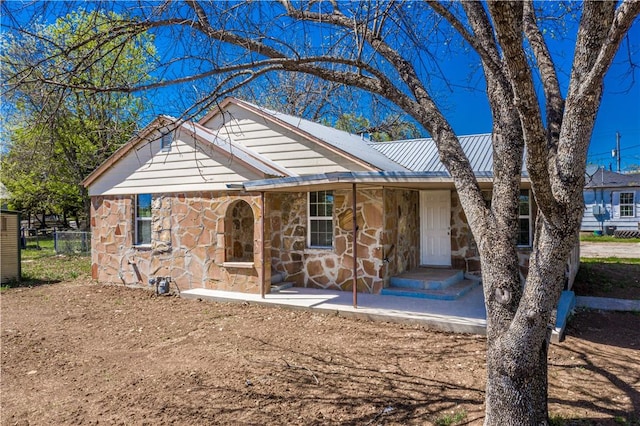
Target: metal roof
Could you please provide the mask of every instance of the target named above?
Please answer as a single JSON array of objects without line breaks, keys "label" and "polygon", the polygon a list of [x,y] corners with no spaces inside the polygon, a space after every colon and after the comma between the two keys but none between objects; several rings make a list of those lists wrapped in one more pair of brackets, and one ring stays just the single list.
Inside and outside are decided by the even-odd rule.
[{"label": "metal roof", "polygon": [[[434,139],[428,138],[421,139],[404,140],[385,142],[369,142],[371,146],[386,156],[412,171],[447,171],[440,160]],[[491,134],[488,134],[482,134],[463,136],[458,137],[463,150],[467,156],[475,173],[493,173],[493,160]]]},{"label": "metal roof", "polygon": [[345,131],[333,128],[301,118],[264,108],[245,101],[240,101],[267,114],[316,138],[336,148],[368,163],[381,170],[392,171],[405,171],[406,168],[376,149],[372,148],[369,141],[360,136],[349,133]]}]

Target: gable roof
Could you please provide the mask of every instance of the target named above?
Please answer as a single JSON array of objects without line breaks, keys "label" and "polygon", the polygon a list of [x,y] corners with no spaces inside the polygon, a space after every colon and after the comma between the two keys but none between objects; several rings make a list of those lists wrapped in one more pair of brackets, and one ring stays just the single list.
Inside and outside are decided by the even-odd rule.
[{"label": "gable roof", "polygon": [[596,171],[591,180],[587,179],[586,188],[594,188],[609,187],[613,188],[622,187],[640,187],[640,173],[626,174],[622,174],[607,170],[603,166]]},{"label": "gable roof", "polygon": [[[246,183],[245,188],[267,188],[274,184],[279,187],[307,186],[323,182],[364,183],[377,184],[394,182],[414,185],[452,183],[451,177],[442,163],[434,139],[428,138],[383,142],[372,142],[355,135],[300,118],[270,110],[235,98],[227,98],[214,110],[197,122],[179,120],[168,116],[159,116],[116,152],[84,180],[84,185],[88,187],[129,153],[159,138],[159,132],[170,131],[182,132],[202,147],[206,147],[235,162],[246,170],[263,177]],[[331,153],[342,156],[351,164],[365,166],[365,171],[325,172],[300,176],[295,172],[280,164],[278,159],[272,160],[255,149],[231,138],[220,137],[220,133],[205,126],[214,116],[219,118],[230,105],[234,105],[271,123],[276,123],[276,129],[283,129],[320,146]],[[493,158],[491,134],[459,136],[459,141],[470,162],[475,175],[484,181],[493,177]]]},{"label": "gable roof", "polygon": [[352,161],[366,165],[371,169],[394,171],[402,171],[407,169],[377,150],[370,147],[368,141],[360,136],[304,119],[265,108],[230,96],[222,102],[219,107],[208,114],[198,122],[203,125],[231,104],[252,112],[265,119],[289,130],[309,140],[343,156]]},{"label": "gable roof", "polygon": [[[247,190],[277,191],[286,190],[293,187],[311,190],[324,187],[329,188],[345,187],[352,184],[366,184],[402,187],[409,187],[419,189],[432,188],[450,188],[453,184],[453,180],[439,158],[439,154],[434,140],[429,138],[380,142],[368,142],[370,146],[407,169],[403,171],[386,170],[375,172],[354,172],[326,173],[308,176],[266,179],[248,182],[243,184]],[[457,137],[470,163],[478,182],[491,185],[493,176],[493,161],[492,134],[478,134]],[[526,186],[528,174],[523,162],[522,178]]]},{"label": "gable roof", "polygon": [[267,176],[295,176],[295,174],[276,164],[270,160],[256,153],[230,141],[219,138],[208,129],[196,123],[188,121],[183,121],[167,116],[159,116],[126,143],[119,148],[103,163],[84,179],[83,186],[90,187],[96,180],[129,154],[143,145],[158,139],[158,136],[154,136],[154,132],[164,130],[177,132],[185,131],[195,139],[209,148],[219,152],[249,168]]}]

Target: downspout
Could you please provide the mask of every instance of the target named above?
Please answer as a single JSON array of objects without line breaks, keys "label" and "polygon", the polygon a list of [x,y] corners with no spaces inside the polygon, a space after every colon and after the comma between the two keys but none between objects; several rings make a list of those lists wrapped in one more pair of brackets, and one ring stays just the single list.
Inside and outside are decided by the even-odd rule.
[{"label": "downspout", "polygon": [[357,230],[356,207],[356,183],[352,183],[352,226],[353,248],[353,281],[352,285],[353,291],[353,307],[357,309],[357,263],[358,259],[357,254]]},{"label": "downspout", "polygon": [[266,260],[265,256],[264,229],[265,219],[264,221],[265,211],[265,192],[261,190],[260,194],[261,200],[261,212],[260,219],[259,232],[261,260],[260,274],[259,278],[261,285],[261,298],[264,299],[266,291],[265,274],[265,264]]}]

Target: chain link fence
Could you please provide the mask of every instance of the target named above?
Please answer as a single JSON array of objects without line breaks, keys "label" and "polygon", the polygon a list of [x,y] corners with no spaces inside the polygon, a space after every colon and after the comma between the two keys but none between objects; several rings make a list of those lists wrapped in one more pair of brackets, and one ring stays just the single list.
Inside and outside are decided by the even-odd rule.
[{"label": "chain link fence", "polygon": [[56,231],[54,234],[54,246],[56,254],[66,254],[89,255],[91,251],[91,232],[71,231]]}]

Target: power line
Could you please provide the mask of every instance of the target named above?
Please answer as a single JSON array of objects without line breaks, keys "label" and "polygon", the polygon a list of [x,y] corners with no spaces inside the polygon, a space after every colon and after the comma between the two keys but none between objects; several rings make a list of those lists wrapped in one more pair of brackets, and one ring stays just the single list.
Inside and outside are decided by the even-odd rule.
[{"label": "power line", "polygon": [[[622,147],[621,146],[620,151],[625,151],[628,149],[630,149],[640,147],[640,145],[636,145],[632,146],[626,147]],[[595,156],[606,155],[610,154],[611,151],[606,151],[608,152],[597,153],[591,154],[588,156]]]}]

